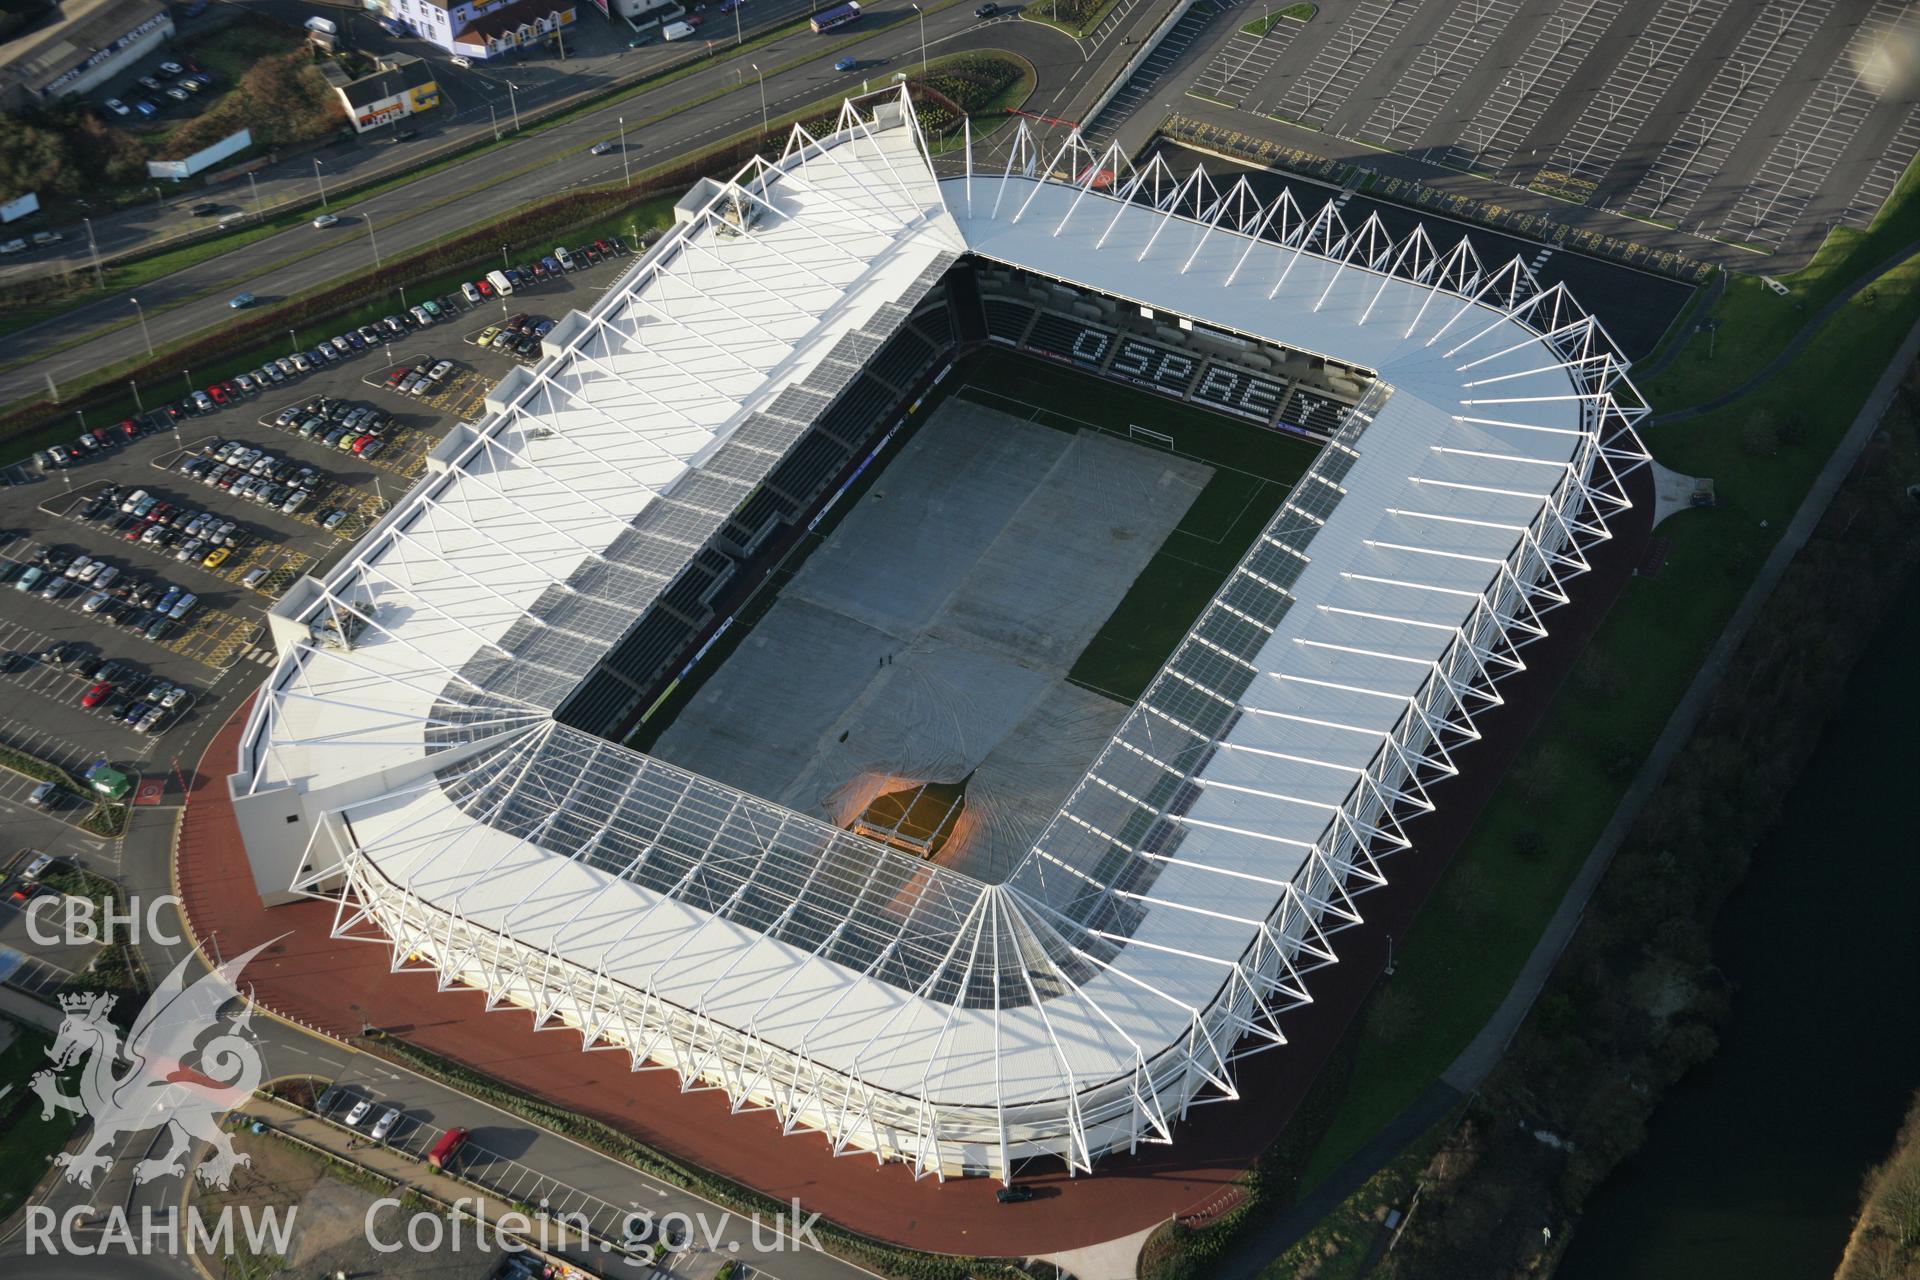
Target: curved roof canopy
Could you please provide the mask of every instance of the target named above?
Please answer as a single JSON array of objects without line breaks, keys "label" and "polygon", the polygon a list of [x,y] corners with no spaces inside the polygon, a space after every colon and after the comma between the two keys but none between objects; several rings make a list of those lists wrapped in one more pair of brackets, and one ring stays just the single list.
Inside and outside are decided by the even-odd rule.
[{"label": "curved roof canopy", "polygon": [[[874,1090],[934,1107],[1012,1110],[1064,1103],[1127,1079],[1186,1094],[1207,1082],[1231,1091],[1227,1063],[1243,1036],[1278,1042],[1274,1012],[1305,997],[1300,974],[1334,956],[1325,934],[1359,918],[1349,894],[1381,877],[1378,857],[1405,845],[1395,816],[1432,805],[1426,790],[1524,652],[1623,498],[1618,473],[1645,459],[1630,427],[1640,410],[1605,333],[1560,288],[1540,289],[1521,262],[1489,266],[1466,244],[1345,224],[1332,204],[1316,211],[1088,152],[1076,137],[1047,157],[1021,128],[1002,167],[938,176],[912,123],[847,110],[830,138],[797,132],[778,164],[750,166],[651,251],[585,316],[559,326],[538,369],[502,384],[478,426],[456,432],[429,475],[287,619],[355,634],[351,649],[292,638],[249,725],[236,792],[293,788],[333,817],[312,880],[350,857],[408,900]],[[558,723],[552,712],[753,486],[753,469],[709,466],[722,449],[765,470],[962,252],[1374,371],[1376,381],[1007,882],[984,884]],[[1077,1117],[1074,1163],[1096,1156]]]}]

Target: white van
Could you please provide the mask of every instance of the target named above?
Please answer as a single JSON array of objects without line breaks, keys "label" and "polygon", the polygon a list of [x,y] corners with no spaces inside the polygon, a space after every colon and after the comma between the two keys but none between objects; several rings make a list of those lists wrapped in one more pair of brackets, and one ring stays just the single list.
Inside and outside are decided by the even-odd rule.
[{"label": "white van", "polygon": [[510,296],[514,291],[511,283],[502,271],[495,270],[488,273],[487,279],[499,296]]},{"label": "white van", "polygon": [[661,34],[664,41],[670,42],[693,36],[696,29],[691,25],[683,21],[677,21],[662,25]]}]

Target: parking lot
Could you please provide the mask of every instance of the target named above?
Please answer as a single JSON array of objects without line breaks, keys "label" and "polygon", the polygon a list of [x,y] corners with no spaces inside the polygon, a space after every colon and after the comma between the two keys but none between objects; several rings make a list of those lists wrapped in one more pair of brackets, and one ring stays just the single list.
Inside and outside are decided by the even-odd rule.
[{"label": "parking lot", "polygon": [[1259,120],[1279,120],[1325,135],[1322,155],[1364,162],[1368,148],[1404,152],[1434,165],[1761,252],[1805,255],[1833,223],[1864,224],[1920,149],[1920,118],[1905,63],[1920,32],[1920,14],[1900,0],[1473,0],[1443,5],[1358,1],[1325,7],[1309,22],[1276,21],[1264,31],[1253,6],[1230,7],[1221,18],[1177,31],[1114,103],[1116,113],[1157,94],[1156,80],[1247,119],[1246,132],[1260,134]]},{"label": "parking lot", "polygon": [[[140,777],[171,777],[187,742],[226,717],[273,660],[263,612],[300,575],[323,573],[424,472],[426,456],[454,422],[480,417],[484,395],[519,361],[538,356],[473,346],[464,337],[520,311],[555,317],[590,306],[621,273],[621,254],[526,283],[511,298],[471,302],[460,292],[436,300],[443,314],[320,358],[315,354],[251,392],[216,382],[186,402],[157,408],[126,424],[87,424],[94,439],[5,468],[0,505],[0,742],[78,773],[102,758]],[[446,369],[415,394],[387,387],[393,370],[438,367]],[[24,776],[0,768],[0,810],[23,805],[32,786]],[[143,733],[127,718],[156,688],[155,707],[176,687],[183,691]],[[279,426],[283,410],[321,408],[326,428],[300,433],[313,412]],[[88,678],[105,661],[122,664],[107,682]],[[380,447],[352,449],[377,422]]]}]

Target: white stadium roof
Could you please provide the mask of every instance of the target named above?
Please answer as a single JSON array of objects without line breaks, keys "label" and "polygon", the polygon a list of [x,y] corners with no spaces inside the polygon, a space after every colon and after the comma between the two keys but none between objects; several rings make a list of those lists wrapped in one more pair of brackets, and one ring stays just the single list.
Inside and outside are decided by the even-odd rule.
[{"label": "white stadium roof", "polygon": [[[282,657],[255,706],[232,790],[262,890],[323,889],[340,898],[343,936],[372,921],[402,964],[423,964],[629,1049],[857,1148],[941,1174],[1054,1153],[1080,1169],[1111,1148],[1167,1138],[1172,1121],[1202,1090],[1230,1096],[1236,1054],[1282,1041],[1278,1014],[1306,998],[1305,973],[1335,958],[1327,934],[1360,918],[1350,895],[1381,880],[1379,856],[1405,846],[1395,815],[1432,806],[1426,790],[1524,650],[1624,498],[1619,475],[1645,459],[1630,426],[1642,411],[1604,334],[1560,288],[1540,289],[1522,264],[1483,265],[1469,246],[1345,225],[1331,205],[1315,212],[1087,152],[1075,136],[1056,156],[1039,155],[1022,126],[1003,166],[940,177],[897,107],[865,120],[849,108],[826,139],[799,130],[779,163],[750,167],[679,225],[593,307],[550,333],[545,360],[496,389],[484,420],[437,449],[433,470],[326,580],[293,591],[274,613]],[[1005,885],[987,885],[561,724],[553,712],[962,253],[1374,372],[1375,382]],[[1118,173],[1119,196],[1092,185],[1101,169]]]}]

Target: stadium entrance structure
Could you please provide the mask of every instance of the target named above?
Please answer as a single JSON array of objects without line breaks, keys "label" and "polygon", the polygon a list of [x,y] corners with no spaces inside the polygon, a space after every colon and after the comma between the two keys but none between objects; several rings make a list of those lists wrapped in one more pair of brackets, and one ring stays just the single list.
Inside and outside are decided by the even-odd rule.
[{"label": "stadium entrance structure", "polygon": [[[1399,816],[1432,808],[1476,724],[1627,501],[1621,477],[1647,460],[1632,425],[1644,412],[1603,329],[1560,288],[1538,289],[1524,264],[1483,265],[1472,250],[1275,202],[1090,152],[1076,135],[1047,156],[1021,131],[997,171],[975,170],[970,146],[936,173],[904,93],[864,113],[849,103],[825,138],[796,129],[784,156],[690,195],[677,226],[597,306],[556,326],[539,367],[515,372],[488,398],[488,416],[435,449],[428,475],[327,579],[302,581],[269,615],[280,658],[249,720],[229,787],[258,887],[270,902],[312,893],[337,901],[336,934],[390,945],[395,969],[423,969],[654,1065],[856,1151],[908,1162],[917,1174],[1011,1176],[1020,1160],[1054,1157],[1083,1172],[1105,1153],[1168,1140],[1189,1105],[1235,1096],[1234,1061],[1285,1042],[1284,1023],[1405,840]],[[839,421],[842,450],[909,413],[869,377],[954,267],[1057,281],[1083,295],[1365,376],[1316,459],[1008,880],[988,884],[676,768],[578,727],[620,721],[645,680],[598,684],[633,636],[746,561],[721,552],[729,524],[770,490],[800,518],[811,504],[769,480]],[[1034,321],[1015,334],[950,298],[949,313],[987,336],[1031,344]],[[910,394],[941,376],[948,353],[928,345]]]}]

